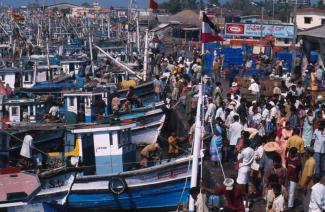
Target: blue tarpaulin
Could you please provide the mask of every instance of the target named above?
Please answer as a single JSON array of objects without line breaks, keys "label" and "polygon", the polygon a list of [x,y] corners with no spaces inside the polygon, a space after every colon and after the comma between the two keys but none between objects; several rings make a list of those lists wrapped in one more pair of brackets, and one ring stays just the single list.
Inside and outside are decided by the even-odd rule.
[{"label": "blue tarpaulin", "polygon": [[213,63],[214,57],[213,53],[207,53],[203,55],[203,72],[202,70],[203,75],[207,75],[211,77],[215,76],[214,75],[213,68]]},{"label": "blue tarpaulin", "polygon": [[61,83],[48,83],[40,84],[36,84],[32,87],[33,89],[37,88],[38,89],[50,89],[57,90],[66,89],[70,89],[74,87],[74,86],[73,82],[63,82]]}]

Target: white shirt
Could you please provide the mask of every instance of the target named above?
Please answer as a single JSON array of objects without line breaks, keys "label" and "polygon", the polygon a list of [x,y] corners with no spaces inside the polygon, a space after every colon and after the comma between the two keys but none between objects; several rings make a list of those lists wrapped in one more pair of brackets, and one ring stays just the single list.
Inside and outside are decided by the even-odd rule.
[{"label": "white shirt", "polygon": [[262,120],[269,121],[270,121],[270,111],[266,108],[265,108],[262,113]]},{"label": "white shirt", "polygon": [[304,87],[296,87],[296,91],[298,96],[301,96],[305,91]]},{"label": "white shirt", "polygon": [[273,94],[279,94],[280,96],[281,92],[281,89],[278,87],[274,87],[273,92]]},{"label": "white shirt", "polygon": [[254,151],[251,147],[247,147],[241,151],[238,155],[237,157],[238,161],[242,160],[242,161],[239,165],[239,167],[243,166],[247,166],[251,164],[254,158]]},{"label": "white shirt", "polygon": [[284,211],[285,203],[285,201],[283,196],[282,194],[280,195],[274,199],[272,207],[272,212],[279,212]]},{"label": "white shirt", "polygon": [[207,203],[207,199],[206,194],[200,193],[199,193],[197,197],[196,204],[195,202],[196,210],[196,211],[201,212],[209,212],[209,209],[206,204]]},{"label": "white shirt", "polygon": [[251,166],[252,169],[258,171],[260,166],[258,161],[257,160],[257,159],[261,159],[263,155],[264,151],[263,145],[260,145],[254,152],[254,158],[253,162]]},{"label": "white shirt", "polygon": [[249,86],[248,90],[252,92],[252,94],[256,94],[260,92],[260,88],[259,85],[255,82],[253,83]]},{"label": "white shirt", "polygon": [[278,110],[276,106],[273,106],[270,111],[270,117],[271,121],[273,118],[277,118],[278,116]]},{"label": "white shirt", "polygon": [[230,123],[229,132],[229,137],[230,145],[234,145],[233,146],[237,144],[238,139],[241,137],[241,133],[243,129],[243,127],[239,122],[235,122],[231,124]]},{"label": "white shirt", "polygon": [[33,140],[33,137],[29,135],[26,135],[24,138],[20,153],[20,155],[27,158],[31,158],[32,157],[32,153],[31,148]]},{"label": "white shirt", "polygon": [[220,117],[224,122],[225,120],[225,110],[221,107],[219,107],[216,112],[216,114],[215,118],[216,118]]},{"label": "white shirt", "polygon": [[49,112],[52,116],[56,116],[59,111],[59,107],[57,106],[52,106],[49,111]]},{"label": "white shirt", "polygon": [[323,77],[323,69],[320,69],[320,68],[316,70],[316,76],[317,80],[321,81]]},{"label": "white shirt", "polygon": [[320,131],[317,129],[314,131],[313,138],[315,140],[314,145],[314,151],[317,153],[325,153],[325,132]]},{"label": "white shirt", "polygon": [[252,121],[257,124],[260,124],[262,120],[262,115],[259,113],[257,113],[252,116]]},{"label": "white shirt", "polygon": [[324,185],[320,183],[316,183],[316,184],[312,186],[311,191],[310,201],[309,206],[309,211],[317,211],[322,212],[320,211],[325,210],[325,187]]},{"label": "white shirt", "polygon": [[214,117],[216,112],[216,105],[213,103],[209,103],[205,116],[205,121],[208,121]]}]

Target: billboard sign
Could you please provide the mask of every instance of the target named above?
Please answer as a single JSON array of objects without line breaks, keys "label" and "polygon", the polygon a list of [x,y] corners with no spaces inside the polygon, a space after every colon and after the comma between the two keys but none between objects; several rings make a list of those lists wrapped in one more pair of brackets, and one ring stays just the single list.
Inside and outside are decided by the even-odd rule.
[{"label": "billboard sign", "polygon": [[225,34],[228,35],[238,36],[251,37],[260,37],[262,34],[262,37],[267,36],[273,36],[277,38],[293,38],[294,34],[294,26],[292,25],[276,25],[262,24],[264,25],[258,24],[240,24],[226,23],[225,26]]},{"label": "billboard sign", "polygon": [[226,32],[226,34],[239,35],[243,35],[244,33],[245,28],[243,24],[226,24],[225,30]]}]

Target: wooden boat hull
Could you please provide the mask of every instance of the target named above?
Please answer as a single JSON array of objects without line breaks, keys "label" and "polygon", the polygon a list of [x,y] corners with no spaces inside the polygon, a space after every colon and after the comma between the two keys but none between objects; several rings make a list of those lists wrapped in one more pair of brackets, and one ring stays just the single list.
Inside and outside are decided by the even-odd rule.
[{"label": "wooden boat hull", "polygon": [[[88,176],[77,178],[71,190],[67,203],[67,207],[78,208],[95,208],[115,210],[140,209],[149,209],[174,208],[178,205],[187,201],[190,187],[190,167],[188,165],[190,158],[184,158],[177,161],[169,162],[165,164],[135,171],[126,172],[119,175],[103,176]],[[114,193],[109,185],[110,185],[110,180],[117,179],[115,178],[122,179],[125,183],[125,188],[123,192],[119,194]]]}]

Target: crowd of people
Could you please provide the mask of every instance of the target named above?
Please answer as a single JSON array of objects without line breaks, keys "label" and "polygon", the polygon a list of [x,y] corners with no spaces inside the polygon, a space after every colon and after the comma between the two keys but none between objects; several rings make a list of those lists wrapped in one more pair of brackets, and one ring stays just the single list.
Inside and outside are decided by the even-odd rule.
[{"label": "crowd of people", "polygon": [[[210,158],[216,165],[230,163],[236,171],[234,176],[226,178],[224,185],[216,188],[208,188],[202,184],[201,190],[217,195],[225,195],[227,211],[244,211],[248,209],[253,201],[262,196],[266,203],[266,211],[282,211],[294,208],[298,204],[296,200],[298,194],[305,211],[320,211],[325,210],[325,180],[322,178],[325,174],[324,168],[325,152],[325,101],[321,95],[316,96],[311,94],[312,84],[318,84],[318,90],[320,89],[325,71],[320,65],[309,65],[302,69],[301,73],[294,71],[283,75],[281,83],[273,83],[272,94],[266,95],[261,88],[261,80],[253,75],[247,88],[240,87],[236,74],[228,77],[231,81],[227,87],[228,81],[221,78],[220,73],[220,57],[216,58],[213,65],[216,73],[212,76],[202,76],[202,59],[196,51],[192,61],[181,57],[177,61],[166,58],[166,70],[171,72],[169,88],[171,92],[170,98],[176,104],[183,105],[186,120],[192,125],[189,135],[189,141],[192,142],[195,126],[194,119],[197,105],[199,85],[202,77],[205,111],[204,120],[205,132],[213,136],[208,146]],[[277,69],[281,69],[281,65],[277,64]]]}]

